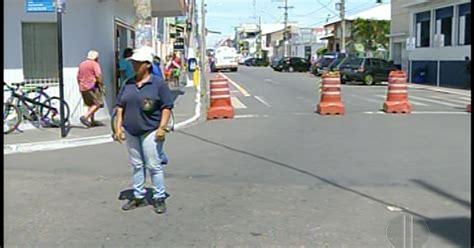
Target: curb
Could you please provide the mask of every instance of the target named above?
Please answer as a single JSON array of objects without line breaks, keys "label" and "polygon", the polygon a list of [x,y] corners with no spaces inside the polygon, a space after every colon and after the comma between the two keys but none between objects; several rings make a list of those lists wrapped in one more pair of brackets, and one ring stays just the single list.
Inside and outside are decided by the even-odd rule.
[{"label": "curb", "polygon": [[[112,142],[114,141],[109,133],[105,135],[102,135],[90,137],[85,137],[70,139],[57,140],[28,143],[13,144],[9,145],[4,145],[4,155],[20,153],[29,153],[39,151],[43,151],[56,150],[60,149],[77,147],[90,145],[94,145]],[[185,128],[191,125],[195,122],[198,121],[201,115],[201,91],[200,87],[197,87],[195,102],[196,102],[195,109],[195,114],[190,118],[182,122],[175,124],[174,131],[177,131]]]}]

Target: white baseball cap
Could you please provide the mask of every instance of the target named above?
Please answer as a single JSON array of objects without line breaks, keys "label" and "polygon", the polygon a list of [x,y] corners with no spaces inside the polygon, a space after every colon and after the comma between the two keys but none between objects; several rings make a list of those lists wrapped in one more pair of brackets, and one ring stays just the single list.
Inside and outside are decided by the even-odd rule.
[{"label": "white baseball cap", "polygon": [[87,59],[94,60],[95,60],[99,57],[99,53],[98,52],[94,50],[90,50],[87,55]]},{"label": "white baseball cap", "polygon": [[132,56],[127,59],[129,60],[143,62],[149,62],[151,65],[153,62],[153,55],[150,51],[151,48],[147,47],[140,47],[142,48],[135,49]]}]

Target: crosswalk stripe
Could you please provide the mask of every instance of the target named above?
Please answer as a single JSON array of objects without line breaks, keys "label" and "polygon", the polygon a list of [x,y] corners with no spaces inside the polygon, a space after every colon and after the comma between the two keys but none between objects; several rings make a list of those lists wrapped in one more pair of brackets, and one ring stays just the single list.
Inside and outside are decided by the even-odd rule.
[{"label": "crosswalk stripe", "polygon": [[[413,105],[422,106],[428,106],[428,104],[423,103],[411,100],[411,98],[410,100],[411,96],[407,97],[409,98],[409,102]],[[375,95],[375,96],[386,99],[386,96],[384,95]]]},{"label": "crosswalk stripe", "polygon": [[430,96],[437,99],[441,99],[446,101],[455,102],[453,103],[468,104],[469,102],[469,101],[458,99],[447,98],[446,96]]},{"label": "crosswalk stripe", "polygon": [[351,94],[350,96],[356,98],[365,100],[369,102],[380,104],[383,104],[383,102],[381,101],[369,98],[356,95]]},{"label": "crosswalk stripe", "polygon": [[408,97],[410,98],[417,99],[423,101],[430,102],[442,105],[453,107],[460,107],[462,108],[463,106],[453,104],[445,102],[439,101],[432,99],[425,98],[413,96]]},{"label": "crosswalk stripe", "polygon": [[231,97],[231,102],[232,106],[236,109],[245,109],[248,107],[242,103],[237,97]]},{"label": "crosswalk stripe", "polygon": [[470,102],[471,101],[471,97],[459,97],[459,98]]}]

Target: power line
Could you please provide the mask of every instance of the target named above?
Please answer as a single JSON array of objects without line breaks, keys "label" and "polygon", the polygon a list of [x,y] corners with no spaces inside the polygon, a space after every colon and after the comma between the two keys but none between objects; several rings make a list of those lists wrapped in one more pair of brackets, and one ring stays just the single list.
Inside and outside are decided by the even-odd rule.
[{"label": "power line", "polygon": [[317,12],[325,8],[332,3],[333,3],[333,0],[331,0],[329,3],[325,4],[324,3],[322,7],[310,12],[306,14],[300,15],[294,15],[297,17],[304,17],[315,13],[316,12]]}]

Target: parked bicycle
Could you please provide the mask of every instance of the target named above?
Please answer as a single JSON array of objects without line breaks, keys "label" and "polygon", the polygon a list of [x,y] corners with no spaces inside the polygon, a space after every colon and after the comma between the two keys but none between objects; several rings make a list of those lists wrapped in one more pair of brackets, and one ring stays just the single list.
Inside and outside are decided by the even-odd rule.
[{"label": "parked bicycle", "polygon": [[[24,91],[19,87],[23,84],[16,84],[16,87],[13,87],[4,82],[4,86],[11,92],[11,95],[4,104],[3,116],[4,122],[4,134],[10,133],[17,129],[24,118],[31,121],[39,121],[40,126],[57,127],[60,125],[60,106],[61,102],[60,97],[49,97],[44,91],[46,87],[39,87],[35,88],[35,94],[33,97],[29,97],[30,91]],[[69,119],[69,105],[63,100],[64,106],[64,120],[66,123]]]}]

